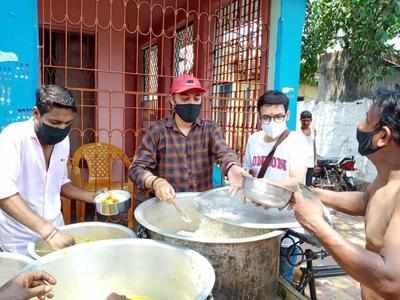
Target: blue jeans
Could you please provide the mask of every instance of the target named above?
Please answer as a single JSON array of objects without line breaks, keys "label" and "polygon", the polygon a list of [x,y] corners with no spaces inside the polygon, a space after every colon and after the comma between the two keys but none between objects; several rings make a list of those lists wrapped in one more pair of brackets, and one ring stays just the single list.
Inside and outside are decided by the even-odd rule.
[{"label": "blue jeans", "polygon": [[[295,265],[300,258],[298,254],[302,254],[295,244],[291,246],[287,247],[281,247],[280,250],[280,273],[286,280],[290,282],[294,280],[293,279]],[[293,247],[295,247],[294,251]],[[289,255],[290,252],[290,257]]]}]

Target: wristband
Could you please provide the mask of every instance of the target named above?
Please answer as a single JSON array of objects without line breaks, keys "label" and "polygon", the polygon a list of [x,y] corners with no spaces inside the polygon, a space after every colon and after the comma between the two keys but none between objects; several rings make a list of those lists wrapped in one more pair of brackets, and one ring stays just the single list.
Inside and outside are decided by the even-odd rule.
[{"label": "wristband", "polygon": [[160,177],[156,177],[158,178],[154,179],[151,185],[152,190],[154,191],[154,188],[157,181],[162,180],[164,179]]},{"label": "wristband", "polygon": [[159,177],[155,176],[153,180],[152,181],[150,187],[151,185],[151,190],[154,190],[154,186],[155,180],[156,182]]},{"label": "wristband", "polygon": [[56,227],[55,230],[54,228],[52,232],[50,232],[50,233],[45,240],[47,242],[48,242],[57,234],[58,230]]}]

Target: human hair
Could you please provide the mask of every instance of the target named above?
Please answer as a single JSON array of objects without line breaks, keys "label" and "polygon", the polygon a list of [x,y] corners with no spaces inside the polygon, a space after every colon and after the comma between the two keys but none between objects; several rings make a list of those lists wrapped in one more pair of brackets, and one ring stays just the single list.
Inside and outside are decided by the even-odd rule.
[{"label": "human hair", "polygon": [[70,91],[63,87],[56,85],[43,85],[37,90],[36,95],[36,105],[41,115],[45,114],[55,107],[69,109],[75,112],[77,111],[75,99],[74,98]]},{"label": "human hair", "polygon": [[260,114],[261,107],[264,105],[283,105],[286,113],[288,110],[289,100],[287,96],[283,93],[279,91],[273,90],[269,90],[259,97],[257,101],[257,110]]},{"label": "human hair", "polygon": [[312,119],[312,113],[310,111],[306,110],[304,111],[302,111],[300,115],[300,120],[307,119]]},{"label": "human hair", "polygon": [[377,89],[376,95],[373,100],[373,104],[380,110],[380,114],[379,127],[386,126],[392,129],[395,142],[400,145],[400,86],[396,85],[394,90],[383,88]]}]

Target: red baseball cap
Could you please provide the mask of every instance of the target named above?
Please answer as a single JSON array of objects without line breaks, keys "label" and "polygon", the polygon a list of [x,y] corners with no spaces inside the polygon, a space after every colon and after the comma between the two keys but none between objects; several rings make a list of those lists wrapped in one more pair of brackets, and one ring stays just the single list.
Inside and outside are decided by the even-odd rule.
[{"label": "red baseball cap", "polygon": [[207,90],[202,87],[200,81],[196,78],[190,75],[185,74],[178,77],[174,79],[174,80],[171,87],[171,93],[172,95],[190,91],[194,92],[205,93]]}]

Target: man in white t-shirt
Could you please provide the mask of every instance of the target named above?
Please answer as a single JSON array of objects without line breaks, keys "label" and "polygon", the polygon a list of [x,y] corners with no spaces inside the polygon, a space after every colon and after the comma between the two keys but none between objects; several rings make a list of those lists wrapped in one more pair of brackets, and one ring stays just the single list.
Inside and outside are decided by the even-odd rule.
[{"label": "man in white t-shirt", "polygon": [[306,185],[311,186],[312,182],[312,178],[314,173],[314,169],[316,166],[316,147],[315,142],[316,134],[316,130],[312,128],[311,123],[312,125],[312,113],[306,110],[301,112],[300,117],[301,130],[299,133],[302,139],[304,150],[307,155],[305,162],[307,170],[305,181]]},{"label": "man in white t-shirt", "polygon": [[[282,134],[287,131],[287,121],[289,117],[289,113],[288,109],[289,99],[284,93],[277,91],[268,91],[258,99],[257,108],[262,130],[254,133],[250,137],[246,149],[244,163],[244,167],[251,174],[256,177],[258,176],[263,163]],[[277,182],[286,180],[290,178],[303,183],[305,182],[306,167],[305,162],[308,154],[302,147],[302,138],[298,132],[291,132],[278,146],[263,177]],[[289,249],[293,244],[290,239],[284,239],[281,245],[281,251],[280,272],[286,279],[291,280],[293,273],[293,267],[286,259]],[[290,259],[293,264],[296,260],[295,256]],[[301,226],[298,230],[302,231]]]},{"label": "man in white t-shirt", "polygon": [[10,124],[0,133],[0,165],[3,169],[0,173],[0,250],[27,254],[27,244],[31,241],[40,238],[46,241],[54,249],[60,249],[74,244],[74,238],[56,229],[64,224],[61,208],[60,194],[68,198],[90,202],[94,202],[95,193],[85,191],[73,185],[68,178],[67,165],[70,149],[68,134],[77,111],[75,101],[71,93],[62,87],[54,85],[48,85],[40,88],[36,96],[36,105],[33,109],[33,118],[29,120]]},{"label": "man in white t-shirt", "polygon": [[[244,168],[249,171],[252,175],[257,177],[263,163],[281,134],[287,130],[287,121],[289,117],[288,104],[289,101],[286,95],[278,91],[268,91],[258,99],[257,108],[262,130],[254,133],[250,137],[247,144],[244,161]],[[264,176],[273,181],[281,181],[290,178],[296,179],[299,182],[304,182],[306,170],[305,161],[308,154],[298,148],[302,141],[299,133],[295,132],[291,132],[285,140],[277,147],[270,164]]]}]

